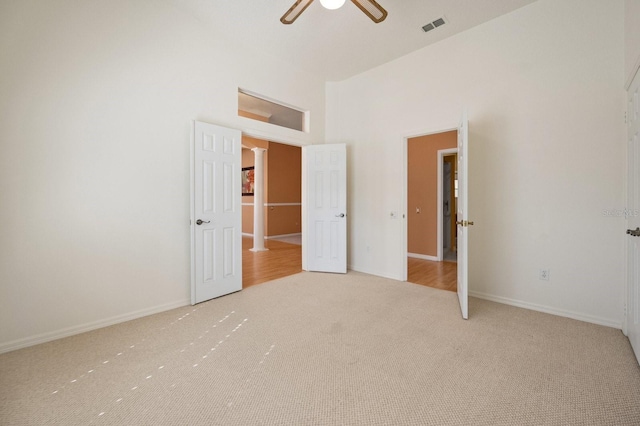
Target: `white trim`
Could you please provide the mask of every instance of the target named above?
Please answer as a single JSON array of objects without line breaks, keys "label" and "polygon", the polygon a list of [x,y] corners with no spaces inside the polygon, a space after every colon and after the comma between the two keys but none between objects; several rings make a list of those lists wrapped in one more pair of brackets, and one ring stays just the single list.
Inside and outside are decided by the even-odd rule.
[{"label": "white trim", "polygon": [[442,260],[437,257],[436,257],[428,255],[419,254],[411,253],[407,253],[407,257],[420,259],[432,261],[440,261]]},{"label": "white trim", "polygon": [[166,311],[190,305],[188,298],[183,300],[173,302],[120,315],[105,319],[87,323],[29,337],[7,342],[0,345],[0,354],[55,340],[117,324]]},{"label": "white trim", "polygon": [[457,122],[456,124],[451,125],[435,126],[430,130],[425,131],[421,132],[410,133],[410,134],[404,136],[405,143],[409,139],[437,134],[444,133],[451,131],[457,131],[459,127]]},{"label": "white trim", "polygon": [[438,160],[437,167],[437,204],[438,208],[437,213],[437,260],[442,262],[443,258],[443,185],[443,160],[446,155],[454,154],[458,154],[458,148],[449,148],[436,151]]},{"label": "white trim", "polygon": [[190,227],[189,231],[190,239],[190,291],[191,305],[195,304],[195,292],[196,282],[195,277],[196,275],[195,244],[195,171],[194,167],[195,161],[195,152],[196,120],[192,120],[190,140],[190,180],[189,184],[190,194]]},{"label": "white trim", "polygon": [[469,296],[508,305],[531,310],[559,316],[573,319],[585,322],[609,327],[617,329],[621,329],[622,325],[621,321],[615,321],[599,317],[592,316],[561,309],[551,307],[498,296],[477,292],[469,291]]},{"label": "white trim", "polygon": [[[299,202],[297,203],[263,203],[264,208],[265,207],[272,207],[291,206],[300,206],[303,204]],[[242,206],[254,206],[254,203],[242,203]]]},{"label": "white trim", "polygon": [[303,271],[308,271],[307,258],[309,251],[307,245],[307,241],[309,229],[308,218],[307,219],[309,198],[308,196],[307,185],[308,179],[306,175],[307,173],[307,158],[308,160],[307,150],[303,147],[301,150],[301,199],[302,203],[301,208],[301,228],[302,232],[301,243],[301,267]]},{"label": "white trim", "polygon": [[[300,232],[301,233],[283,234],[282,235],[264,236],[265,241],[266,240],[271,239],[285,238],[290,237],[302,236],[302,233]],[[242,235],[244,237],[253,237],[253,233],[247,233],[243,232]]]},{"label": "white trim", "polygon": [[409,137],[404,137],[402,142],[403,156],[402,155],[403,160],[402,164],[404,176],[402,188],[402,196],[403,204],[402,210],[404,213],[402,216],[403,220],[402,229],[402,266],[400,270],[400,280],[404,282],[408,281],[408,211],[409,213],[408,204],[408,143]]},{"label": "white trim", "polygon": [[[380,271],[372,271],[371,268],[364,268],[356,265],[348,264],[347,267],[347,272],[351,271],[356,272],[375,277],[378,277],[396,281],[402,281],[399,277],[390,275]],[[403,281],[406,282],[406,280]]]},{"label": "white trim", "polygon": [[240,87],[238,87],[238,93],[240,93],[254,97],[259,99],[285,107],[291,109],[295,110],[302,113],[306,112],[307,110],[297,106],[292,105],[276,99]]},{"label": "white trim", "polygon": [[633,83],[634,80],[636,75],[640,70],[640,57],[639,55],[634,66],[625,84],[625,90],[628,91]]},{"label": "white trim", "polygon": [[300,232],[298,233],[286,234],[269,236],[265,236],[265,239],[273,239],[284,238],[301,236],[303,234]]},{"label": "white trim", "polygon": [[265,217],[264,208],[258,207],[264,205],[265,181],[265,165],[264,154],[267,149],[256,147],[251,149],[254,154],[254,199],[253,222],[253,230],[254,234],[253,243],[253,247],[249,250],[254,252],[267,251],[264,245],[265,227]]},{"label": "white trim", "polygon": [[[309,142],[305,142],[300,139],[296,137],[290,137],[275,133],[259,130],[254,128],[244,127],[239,128],[243,135],[258,139],[265,141],[278,143],[286,145],[302,147],[308,145],[312,144]],[[295,130],[289,129],[293,132],[302,133]],[[244,118],[248,121],[252,121],[250,119]],[[257,124],[262,122],[256,121]],[[264,124],[270,124],[268,123],[261,123]],[[280,129],[286,129],[285,127]]]}]

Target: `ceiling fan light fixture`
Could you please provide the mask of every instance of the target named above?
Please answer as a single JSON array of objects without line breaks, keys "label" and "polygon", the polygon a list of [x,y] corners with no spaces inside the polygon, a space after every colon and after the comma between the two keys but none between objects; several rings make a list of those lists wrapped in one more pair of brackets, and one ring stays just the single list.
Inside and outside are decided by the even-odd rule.
[{"label": "ceiling fan light fixture", "polygon": [[332,10],[337,9],[343,6],[346,0],[320,0],[321,5],[327,9]]},{"label": "ceiling fan light fixture", "polygon": [[[387,11],[374,0],[350,0],[375,23],[379,23],[385,20],[387,16]],[[281,22],[286,25],[292,24],[313,1],[314,0],[295,0],[294,4],[291,7],[280,19]],[[321,5],[327,9],[337,9],[343,6],[346,0],[320,0]]]}]

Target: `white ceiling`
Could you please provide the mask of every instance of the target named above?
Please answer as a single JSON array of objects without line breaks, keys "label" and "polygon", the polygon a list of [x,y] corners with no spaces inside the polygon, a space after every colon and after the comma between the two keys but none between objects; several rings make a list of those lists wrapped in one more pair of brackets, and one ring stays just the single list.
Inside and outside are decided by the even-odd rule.
[{"label": "white ceiling", "polygon": [[[319,74],[327,81],[340,81],[512,11],[537,0],[376,0],[389,12],[386,20],[377,25],[348,0],[341,9],[331,11],[323,8],[319,1],[314,1],[292,25],[283,25],[279,19],[293,4],[295,0],[173,0],[178,7],[189,10],[211,28],[234,38],[237,43],[268,53],[287,63]],[[446,18],[447,24],[427,33],[422,31],[422,26],[442,16]]]}]

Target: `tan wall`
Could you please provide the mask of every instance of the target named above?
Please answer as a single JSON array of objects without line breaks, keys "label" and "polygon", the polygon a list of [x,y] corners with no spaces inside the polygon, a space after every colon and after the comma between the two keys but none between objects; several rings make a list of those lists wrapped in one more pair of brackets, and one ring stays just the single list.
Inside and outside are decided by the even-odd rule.
[{"label": "tan wall", "polygon": [[[242,234],[253,234],[253,205],[242,205]],[[248,197],[243,197],[243,202],[247,203],[249,201],[245,201],[244,198]],[[252,201],[254,197],[250,197]]]},{"label": "tan wall", "polygon": [[[250,147],[260,147],[268,149],[264,155],[264,166],[265,174],[264,178],[265,190],[264,203],[301,203],[301,148],[282,144],[269,142],[249,137],[243,136],[243,145]],[[270,236],[299,233],[301,232],[301,206],[277,206],[265,207],[265,236]],[[242,233],[253,234],[253,205],[242,207]],[[254,153],[249,149],[244,148],[242,154],[242,167],[254,166]],[[254,203],[254,196],[242,196],[242,203]]]},{"label": "tan wall", "polygon": [[276,143],[269,143],[269,149],[268,174],[270,182],[268,203],[301,203],[301,148],[299,147]]},{"label": "tan wall", "polygon": [[[408,204],[407,208],[408,230],[408,253],[432,256],[437,256],[437,214],[438,210],[437,199],[437,150],[457,148],[457,130],[443,133],[408,139]],[[416,213],[416,208],[420,208],[420,213]]]},{"label": "tan wall", "polygon": [[[299,147],[276,143],[269,143],[269,157],[267,166],[268,184],[268,196],[267,203],[301,203],[301,148]],[[292,234],[301,232],[301,206],[272,206],[267,209],[265,231],[266,236],[270,236]]]},{"label": "tan wall", "polygon": [[301,233],[301,206],[272,206],[268,207],[267,212],[268,221],[267,224],[266,236],[271,236]]}]

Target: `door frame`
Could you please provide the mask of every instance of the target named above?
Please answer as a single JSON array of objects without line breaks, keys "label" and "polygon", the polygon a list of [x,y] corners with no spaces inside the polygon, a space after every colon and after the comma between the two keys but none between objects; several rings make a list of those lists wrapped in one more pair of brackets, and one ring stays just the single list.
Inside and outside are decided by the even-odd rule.
[{"label": "door frame", "polygon": [[[402,192],[402,207],[404,223],[403,222],[402,241],[402,281],[406,282],[408,278],[408,182],[409,178],[408,173],[408,143],[409,139],[454,131],[458,131],[459,127],[459,123],[449,124],[439,126],[435,126],[424,131],[419,131],[402,136],[403,158],[402,170],[403,175]],[[439,187],[440,204],[442,202],[441,185]],[[443,248],[438,248],[440,255]],[[441,171],[438,174],[440,180],[441,178]],[[439,226],[439,231],[441,234],[441,226]]]},{"label": "door frame", "polygon": [[[629,157],[630,149],[630,129],[629,104],[632,91],[637,80],[640,79],[640,57],[638,57],[634,68],[625,84],[625,141],[626,149],[625,188],[625,204],[627,209],[633,210],[635,206],[630,205],[629,188],[630,180],[629,176],[630,172],[630,163],[632,159]],[[630,250],[629,236],[625,234],[625,285],[623,311],[622,331],[625,336],[629,337],[633,324],[632,325],[633,318],[630,312],[630,304],[634,303],[633,296],[634,289],[632,284],[630,258],[631,255]],[[625,225],[623,229],[632,228],[630,216],[625,220]],[[640,353],[635,352],[636,348],[632,347],[635,355],[640,363]],[[632,306],[637,311],[640,307],[638,306]]]},{"label": "door frame", "polygon": [[[246,136],[257,139],[286,145],[294,146],[302,148],[309,145],[314,145],[310,143],[305,143],[296,138],[292,138],[288,139],[282,136],[268,132],[264,132],[239,126],[238,129],[241,133],[241,136]],[[301,172],[301,221],[305,214],[306,206],[306,191],[304,183],[304,169]],[[301,223],[301,239],[302,261],[302,269],[305,270],[306,263],[305,254],[307,251],[306,233],[304,227]],[[254,202],[254,204],[254,210],[256,207]]]},{"label": "door frame", "polygon": [[438,261],[443,261],[444,256],[443,249],[443,224],[444,220],[443,213],[443,188],[444,178],[443,174],[444,172],[443,163],[444,157],[450,155],[458,153],[458,148],[450,148],[448,149],[438,150],[437,154],[438,156],[437,181],[438,186],[437,193],[437,205],[439,206],[437,216],[437,227],[438,225],[437,234],[437,257]]}]

